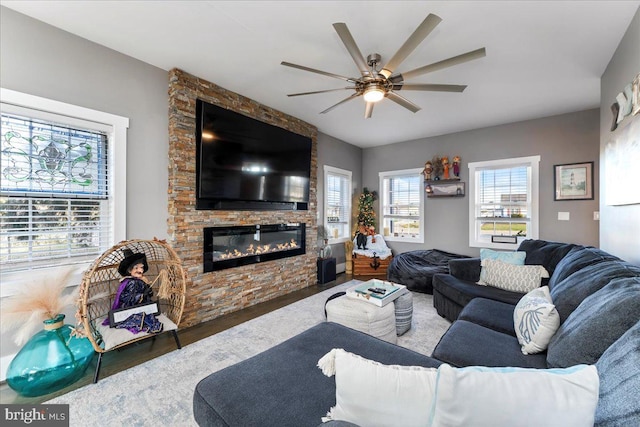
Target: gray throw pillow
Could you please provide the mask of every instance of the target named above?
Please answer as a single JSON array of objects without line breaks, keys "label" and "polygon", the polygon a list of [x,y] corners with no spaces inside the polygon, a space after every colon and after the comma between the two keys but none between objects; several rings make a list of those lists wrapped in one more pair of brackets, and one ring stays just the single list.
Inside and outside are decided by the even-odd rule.
[{"label": "gray throw pillow", "polygon": [[640,277],[614,279],[607,285],[584,300],[562,325],[549,343],[547,355],[547,362],[550,367],[567,367],[579,364],[594,364],[609,346],[640,320]]}]

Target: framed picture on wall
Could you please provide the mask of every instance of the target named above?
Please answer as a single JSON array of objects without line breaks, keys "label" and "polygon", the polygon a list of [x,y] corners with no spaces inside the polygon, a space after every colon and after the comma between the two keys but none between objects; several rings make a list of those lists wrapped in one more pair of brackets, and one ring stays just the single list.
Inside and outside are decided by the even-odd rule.
[{"label": "framed picture on wall", "polygon": [[594,162],[579,163],[556,165],[554,166],[555,172],[554,176],[555,194],[554,200],[558,201],[565,200],[587,200],[594,199],[593,186],[593,168]]}]

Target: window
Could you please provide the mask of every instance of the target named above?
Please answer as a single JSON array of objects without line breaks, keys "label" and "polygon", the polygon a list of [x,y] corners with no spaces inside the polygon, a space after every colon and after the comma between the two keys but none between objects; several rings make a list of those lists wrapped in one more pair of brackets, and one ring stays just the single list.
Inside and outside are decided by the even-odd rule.
[{"label": "window", "polygon": [[127,119],[109,114],[8,90],[2,88],[0,158],[0,261],[3,267],[3,283],[8,273],[38,268],[46,275],[59,267],[90,262],[118,241],[125,239],[125,151]]},{"label": "window", "polygon": [[424,211],[423,182],[422,169],[410,169],[398,171],[384,172],[379,173],[380,181],[381,229],[386,240],[424,243],[424,226],[423,215]]},{"label": "window", "polygon": [[[540,156],[528,157],[469,163],[470,177],[469,236],[470,246],[503,249],[516,249],[521,241],[525,239],[538,239],[538,172]],[[515,236],[517,243],[502,243],[492,242],[492,236]]]},{"label": "window", "polygon": [[351,207],[352,185],[352,172],[324,165],[324,171],[325,184],[324,187],[324,204],[325,218],[324,222],[331,239],[336,239],[349,240],[351,237]]}]

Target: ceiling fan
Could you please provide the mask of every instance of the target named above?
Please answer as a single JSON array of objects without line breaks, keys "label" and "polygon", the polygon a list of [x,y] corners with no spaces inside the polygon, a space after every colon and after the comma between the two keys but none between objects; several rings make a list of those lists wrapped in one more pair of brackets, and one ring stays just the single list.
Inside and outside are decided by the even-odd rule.
[{"label": "ceiling fan", "polygon": [[378,69],[381,59],[380,54],[374,53],[367,56],[366,61],[345,23],[334,23],[333,26],[355,63],[361,75],[357,78],[347,77],[283,61],[282,65],[331,77],[346,81],[355,85],[347,87],[317,91],[288,94],[289,97],[315,94],[345,90],[356,90],[353,94],[321,112],[323,114],[350,100],[363,96],[366,103],[365,112],[365,118],[370,118],[375,103],[386,98],[415,113],[421,108],[396,92],[407,90],[453,92],[463,92],[467,85],[433,84],[408,84],[404,81],[414,77],[486,56],[485,48],[478,49],[437,62],[403,73],[393,74],[395,70],[424,39],[432,32],[442,19],[434,14],[429,14],[410,36],[394,55],[382,68]]}]

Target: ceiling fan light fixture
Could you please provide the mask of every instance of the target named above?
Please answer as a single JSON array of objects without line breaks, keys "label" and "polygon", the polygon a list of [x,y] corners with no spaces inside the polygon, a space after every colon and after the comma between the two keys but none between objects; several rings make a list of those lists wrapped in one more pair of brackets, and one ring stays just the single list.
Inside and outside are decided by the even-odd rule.
[{"label": "ceiling fan light fixture", "polygon": [[385,92],[379,85],[371,85],[365,89],[363,94],[365,102],[378,102],[384,98]]}]

